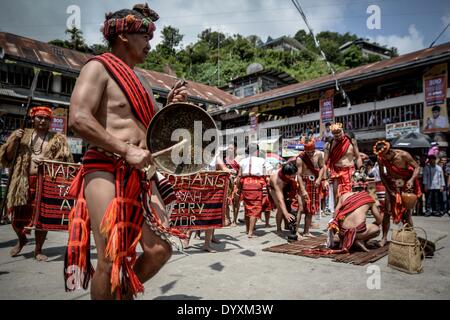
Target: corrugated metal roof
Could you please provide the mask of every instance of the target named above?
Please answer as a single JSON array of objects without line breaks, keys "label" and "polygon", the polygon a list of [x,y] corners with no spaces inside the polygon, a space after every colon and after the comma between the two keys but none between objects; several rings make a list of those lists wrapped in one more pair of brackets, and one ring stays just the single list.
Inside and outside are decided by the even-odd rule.
[{"label": "corrugated metal roof", "polygon": [[[357,80],[361,78],[369,78],[378,76],[384,72],[391,72],[395,70],[399,70],[426,62],[428,60],[450,59],[450,41],[438,46],[414,52],[393,58],[347,70],[343,72],[336,74],[337,79],[342,83],[352,80]],[[316,79],[305,81],[262,93],[249,97],[240,99],[239,101],[227,105],[222,109],[226,110],[232,108],[243,108],[264,103],[271,100],[279,99],[316,90],[334,86],[334,81],[332,75],[328,75]],[[216,115],[225,111],[220,110],[212,113]]]},{"label": "corrugated metal roof", "polygon": [[[0,47],[4,48],[5,59],[19,59],[33,64],[37,64],[61,71],[64,71],[79,74],[82,67],[92,55],[87,54],[59,47],[35,40],[8,33],[0,32]],[[191,99],[199,99],[212,104],[224,105],[234,103],[238,98],[226,92],[214,87],[198,83],[189,80],[188,93]],[[163,73],[136,68],[136,70],[144,75],[154,90],[158,90],[167,93],[173,85],[178,79]]]}]

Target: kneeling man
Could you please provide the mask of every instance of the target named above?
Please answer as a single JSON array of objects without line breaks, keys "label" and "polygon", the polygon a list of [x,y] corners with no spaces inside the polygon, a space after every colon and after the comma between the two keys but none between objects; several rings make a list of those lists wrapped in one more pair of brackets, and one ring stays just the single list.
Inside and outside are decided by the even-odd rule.
[{"label": "kneeling man", "polygon": [[[365,245],[366,241],[376,237],[380,234],[380,228],[383,218],[379,211],[374,198],[365,190],[364,183],[360,181],[354,184],[351,192],[346,193],[340,197],[335,211],[335,215],[328,225],[329,235],[337,233],[340,239],[340,250],[332,250],[332,253],[342,253],[349,252],[354,244],[364,251],[368,251]],[[375,218],[375,222],[371,224],[366,224],[366,215],[369,209]],[[328,246],[332,246],[332,241],[330,241]]]}]

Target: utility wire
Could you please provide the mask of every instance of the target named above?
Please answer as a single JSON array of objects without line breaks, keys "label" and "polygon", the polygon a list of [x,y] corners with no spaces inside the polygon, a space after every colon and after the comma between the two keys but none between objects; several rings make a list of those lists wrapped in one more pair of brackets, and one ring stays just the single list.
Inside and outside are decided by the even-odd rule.
[{"label": "utility wire", "polygon": [[450,22],[449,22],[439,35],[437,37],[431,44],[429,47],[430,48],[432,48],[433,47],[435,43],[447,29],[450,25]]},{"label": "utility wire", "polygon": [[342,97],[346,102],[349,109],[351,109],[351,102],[344,89],[341,87],[339,82],[336,76],[335,70],[331,64],[327,59],[325,54],[322,49],[321,49],[319,40],[318,40],[313,31],[313,30],[308,22],[306,15],[301,7],[300,3],[296,0],[292,0],[293,3],[296,8],[300,14],[307,27],[309,31],[311,36],[312,36],[316,47],[319,51],[327,65],[332,74],[335,84],[336,90],[341,93]]}]

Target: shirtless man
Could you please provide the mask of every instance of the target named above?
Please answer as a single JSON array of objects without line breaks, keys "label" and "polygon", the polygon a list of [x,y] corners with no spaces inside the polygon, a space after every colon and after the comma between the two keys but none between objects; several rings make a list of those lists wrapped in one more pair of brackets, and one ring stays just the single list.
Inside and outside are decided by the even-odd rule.
[{"label": "shirtless man", "polygon": [[298,187],[295,179],[297,175],[298,169],[294,162],[288,162],[271,174],[269,181],[270,193],[277,209],[276,218],[277,234],[282,235],[281,224],[283,217],[289,223],[294,222],[296,218],[291,213],[291,204],[294,198],[298,196]]},{"label": "shirtless man", "polygon": [[[146,5],[137,5],[131,10],[125,9],[107,15],[102,34],[111,46],[111,52],[91,59],[82,69],[71,98],[70,127],[91,144],[85,156],[82,169],[72,185],[70,193],[78,196],[77,205],[72,212],[70,230],[84,230],[83,223],[90,220],[98,255],[97,268],[92,279],[91,294],[92,299],[130,299],[144,289],[142,284],[158,272],[171,256],[171,246],[162,235],[167,229],[167,225],[144,223],[143,207],[149,188],[152,195],[150,203],[154,210],[144,210],[145,217],[154,217],[155,209],[158,216],[156,220],[168,220],[165,214],[165,208],[154,181],[141,184],[143,177],[142,169],[154,163],[152,157],[146,146],[146,129],[155,112],[156,104],[152,92],[147,92],[133,70],[136,65],[144,62],[149,50],[158,15]],[[91,267],[87,258],[78,260],[74,257],[88,255],[89,244],[69,238],[65,272],[66,280],[66,290],[76,289],[69,280],[78,275],[69,271],[76,269],[83,279],[76,279],[86,290]],[[186,88],[179,81],[169,93],[168,103],[187,100]],[[135,247],[139,239],[143,252],[137,259]]]},{"label": "shirtless man", "polygon": [[[303,213],[305,213],[305,220],[303,236],[306,237],[313,237],[309,230],[310,230],[313,215],[317,214],[320,208],[320,196],[322,184],[322,179],[325,173],[326,168],[324,164],[323,154],[315,149],[315,143],[313,139],[304,142],[304,152],[300,153],[296,160],[296,164],[298,169],[297,173],[298,177],[301,199],[301,205]],[[300,212],[297,221],[297,229],[301,221],[302,212]],[[323,186],[328,189],[328,181],[324,180]],[[297,234],[300,238],[303,235]]]},{"label": "shirtless man", "polygon": [[328,169],[330,169],[331,175],[331,181],[333,185],[333,192],[335,203],[337,203],[338,198],[343,194],[351,191],[352,181],[352,176],[355,171],[355,161],[358,171],[363,163],[359,152],[356,140],[351,138],[345,134],[342,128],[342,124],[333,124],[331,127],[331,131],[334,137],[333,141],[326,146],[325,153],[325,163]]},{"label": "shirtless man", "polygon": [[401,193],[406,191],[414,193],[418,198],[422,195],[419,182],[417,178],[420,171],[420,166],[411,156],[408,152],[396,149],[391,149],[390,143],[386,141],[378,141],[374,146],[374,152],[378,157],[379,171],[381,180],[386,190],[385,207],[385,214],[383,220],[383,235],[379,246],[384,246],[387,241],[387,237],[390,225],[390,216],[396,224],[401,221],[413,227],[412,214],[412,209],[407,209],[401,198]]},{"label": "shirtless man", "polygon": [[[364,251],[369,251],[366,246],[367,241],[378,236],[380,232],[379,226],[382,222],[383,218],[379,211],[375,199],[366,192],[363,187],[364,183],[356,183],[352,189],[352,192],[348,192],[341,196],[336,207],[336,214],[333,220],[329,223],[328,228],[331,232],[339,234],[340,242],[340,251],[344,252],[348,252],[354,244]],[[366,224],[366,214],[370,209],[376,221],[371,224]]]}]

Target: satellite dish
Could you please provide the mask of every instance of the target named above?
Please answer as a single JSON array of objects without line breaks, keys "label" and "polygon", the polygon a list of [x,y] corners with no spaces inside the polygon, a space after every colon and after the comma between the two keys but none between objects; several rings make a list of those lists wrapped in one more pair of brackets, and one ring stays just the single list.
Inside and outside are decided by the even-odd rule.
[{"label": "satellite dish", "polygon": [[249,65],[246,70],[247,75],[248,75],[259,72],[265,69],[264,68],[260,63],[253,63]]}]

